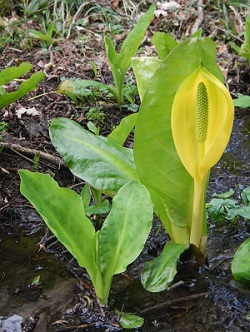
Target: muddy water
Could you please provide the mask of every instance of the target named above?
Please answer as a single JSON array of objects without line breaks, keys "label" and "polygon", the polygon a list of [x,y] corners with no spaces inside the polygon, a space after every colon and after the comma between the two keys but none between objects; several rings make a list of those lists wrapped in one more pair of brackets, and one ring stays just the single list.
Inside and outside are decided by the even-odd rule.
[{"label": "muddy water", "polygon": [[[33,311],[39,313],[39,319],[36,330],[39,331],[46,331],[46,326],[50,319],[53,323],[57,317],[59,320],[62,312],[72,305],[73,297],[68,295],[74,294],[75,288],[75,279],[69,277],[69,274],[65,271],[65,267],[51,256],[43,253],[39,253],[36,246],[37,239],[32,237],[23,237],[19,238],[12,238],[4,240],[0,244],[0,316],[4,316],[8,317],[17,314],[24,318],[24,324],[26,324]],[[32,284],[34,278],[40,276],[40,282],[37,284]]]},{"label": "muddy water", "polygon": [[[219,227],[210,222],[207,252],[210,266],[201,270],[190,262],[180,265],[178,275],[174,283],[176,287],[161,293],[152,294],[144,290],[141,285],[138,276],[143,267],[143,263],[146,259],[153,258],[152,249],[152,241],[156,251],[160,250],[165,240],[164,235],[158,239],[151,236],[151,241],[139,260],[130,266],[127,274],[115,277],[110,298],[113,302],[112,307],[117,309],[136,313],[145,318],[145,324],[139,331],[173,331],[177,332],[192,331],[201,331],[205,332],[218,331],[250,331],[249,315],[250,311],[250,287],[240,285],[233,281],[230,268],[232,257],[236,249],[246,238],[250,237],[249,222],[240,221],[238,226],[229,223],[225,223]],[[55,259],[53,255],[44,254],[36,245],[40,238],[36,233],[41,226],[41,220],[33,213],[23,213],[21,209],[13,218],[12,222],[17,223],[21,219],[22,229],[16,233],[12,226],[0,228],[2,233],[7,231],[13,235],[2,237],[0,244],[0,315],[9,317],[14,314],[22,316],[26,322],[34,311],[40,316],[34,332],[53,331],[61,331],[53,328],[53,323],[61,319],[66,311],[76,305],[77,279],[71,278],[66,269],[65,263]],[[250,185],[250,116],[246,115],[235,121],[234,130],[228,147],[222,159],[212,171],[208,194],[209,200],[214,192],[221,193],[233,188],[237,197],[243,188]],[[40,274],[41,285],[32,286],[32,280]],[[20,236],[26,228],[30,230],[27,236]],[[49,324],[51,328],[45,328]]]}]

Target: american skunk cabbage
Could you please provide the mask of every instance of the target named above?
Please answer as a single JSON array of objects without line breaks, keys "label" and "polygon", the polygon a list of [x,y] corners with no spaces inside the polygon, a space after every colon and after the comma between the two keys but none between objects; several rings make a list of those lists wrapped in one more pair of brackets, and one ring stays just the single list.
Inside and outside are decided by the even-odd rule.
[{"label": "american skunk cabbage", "polygon": [[206,187],[210,169],[216,164],[222,155],[228,143],[232,129],[234,114],[234,108],[232,99],[228,90],[218,79],[202,66],[184,80],[178,89],[173,102],[171,119],[173,140],[178,154],[184,166],[187,170],[194,180],[194,197],[192,223],[190,237],[190,243],[201,249],[202,233],[204,214],[204,202]]}]

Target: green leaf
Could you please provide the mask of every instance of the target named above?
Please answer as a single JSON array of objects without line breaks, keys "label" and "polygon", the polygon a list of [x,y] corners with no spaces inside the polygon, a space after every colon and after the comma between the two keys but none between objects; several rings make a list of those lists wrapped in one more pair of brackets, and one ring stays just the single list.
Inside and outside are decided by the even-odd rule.
[{"label": "green leaf", "polygon": [[241,194],[241,197],[245,205],[249,205],[250,201],[250,187],[246,187],[248,188],[244,188]]},{"label": "green leaf", "polygon": [[27,13],[30,14],[34,13],[40,9],[41,9],[47,6],[48,4],[48,0],[30,0],[32,1],[28,2],[27,1],[28,5],[26,8]]},{"label": "green leaf", "polygon": [[90,267],[94,262],[95,231],[95,230],[91,222],[85,215],[81,197],[75,192],[66,188],[60,188],[55,180],[52,179],[49,175],[23,170],[19,172],[21,179],[21,185],[20,189],[22,194],[27,198],[36,209],[48,226],[58,239],[71,253],[78,261],[79,265],[83,267]]},{"label": "green leaf", "polygon": [[131,62],[134,73],[136,78],[140,99],[142,100],[145,92],[149,84],[150,80],[161,63],[163,61],[156,58],[146,57],[141,57],[137,58],[131,58]]},{"label": "green leaf", "polygon": [[41,280],[40,275],[38,275],[35,277],[34,278],[32,281],[31,285],[34,286],[38,286],[40,282],[40,278]]},{"label": "green leaf", "polygon": [[250,238],[249,238],[242,243],[236,252],[233,258],[231,267],[233,276],[235,280],[241,282],[241,283],[250,284]]},{"label": "green leaf", "polygon": [[230,189],[230,190],[224,193],[220,194],[215,193],[214,192],[213,197],[219,198],[226,199],[230,197],[234,194],[234,190],[232,189]]},{"label": "green leaf", "polygon": [[191,35],[190,38],[202,37],[202,29],[199,29]]},{"label": "green leaf", "polygon": [[162,59],[163,60],[178,44],[178,42],[169,34],[168,34],[161,32],[155,32],[153,36],[151,40],[151,41],[156,48],[158,54],[161,60]]},{"label": "green leaf", "polygon": [[119,58],[120,69],[122,77],[125,77],[126,72],[130,64],[130,58],[134,56],[143,39],[147,29],[153,17],[155,9],[155,5],[152,5],[148,11],[142,16],[139,19],[137,23],[127,36],[121,48]]},{"label": "green leaf", "polygon": [[85,212],[87,216],[89,216],[95,214],[101,214],[108,213],[110,210],[110,205],[108,200],[106,200],[102,202],[102,203],[94,205],[91,205],[85,208]]},{"label": "green leaf", "polygon": [[177,263],[181,254],[189,248],[189,244],[178,244],[174,242],[168,242],[165,246],[162,252],[158,257],[151,261],[147,262],[143,271],[142,276],[142,283],[145,289],[152,292],[159,292],[165,290],[170,284],[172,282],[177,271]]},{"label": "green leaf", "polygon": [[19,171],[21,182],[20,191],[30,202],[36,209],[50,229],[58,239],[78,261],[79,266],[85,267],[93,283],[98,297],[102,300],[102,278],[99,266],[96,262],[96,235],[94,227],[89,219],[85,215],[84,209],[81,196],[69,189],[65,188],[60,188],[55,180],[48,175],[22,170]]},{"label": "green leaf", "polygon": [[27,62],[23,62],[17,67],[11,67],[4,69],[0,72],[0,86],[12,81],[13,80],[20,77],[31,70],[32,69],[32,65],[31,64]]},{"label": "green leaf", "polygon": [[35,73],[28,79],[22,83],[17,91],[3,94],[4,95],[0,96],[0,109],[1,109],[13,102],[19,99],[29,92],[30,91],[36,88],[38,83],[43,79],[44,75],[44,73],[40,72],[36,72],[38,73]]},{"label": "green leaf", "polygon": [[135,126],[138,114],[137,112],[136,114],[132,114],[124,118],[123,118],[118,127],[115,128],[108,136],[109,139],[114,141],[115,142],[120,145],[123,145],[124,143]]},{"label": "green leaf", "polygon": [[[170,235],[175,242],[180,243],[189,243],[189,230],[191,226],[193,199],[193,180],[181,162],[178,155],[172,138],[171,121],[171,113],[173,100],[178,88],[185,78],[200,67],[201,63],[213,74],[221,79],[222,75],[215,61],[216,57],[216,48],[214,43],[207,39],[192,38],[175,47],[173,51],[164,59],[152,78],[143,98],[136,125],[135,132],[134,157],[140,180],[146,187],[154,190],[164,202],[171,225],[164,226],[169,229],[172,229]],[[162,201],[158,204],[162,205]],[[165,220],[165,224],[169,221]]]},{"label": "green leaf", "polygon": [[109,37],[105,36],[105,47],[110,67],[113,77],[115,84],[117,96],[117,99],[116,97],[118,103],[122,103],[123,101],[122,91],[123,81],[125,76],[125,74],[123,78],[121,71],[120,70],[119,60],[119,56],[115,49],[114,45],[112,41]]},{"label": "green leaf", "polygon": [[250,206],[244,206],[246,207],[241,207],[234,211],[233,212],[238,215],[246,219],[250,219]]},{"label": "green leaf", "polygon": [[84,129],[75,122],[65,118],[54,118],[50,124],[50,133],[51,141],[74,175],[82,179],[88,183],[93,187],[97,189],[110,194],[115,193],[125,184],[132,180],[137,180],[138,176],[135,167],[133,157],[133,150],[122,147],[113,141],[101,136],[97,136]]},{"label": "green leaf", "polygon": [[114,275],[125,271],[128,265],[134,261],[139,255],[143,248],[151,228],[153,215],[153,205],[149,194],[145,187],[138,182],[130,182],[121,188],[113,199],[111,211],[105,221],[99,234],[100,256],[101,269],[103,274],[104,284],[104,289],[109,287],[113,274]]},{"label": "green leaf", "polygon": [[225,219],[230,220],[234,219],[238,214],[238,210],[237,201],[232,199],[229,199],[213,198],[207,206],[207,211],[209,215],[215,222],[219,222],[225,220]]},{"label": "green leaf", "polygon": [[50,44],[52,40],[52,38],[49,34],[45,34],[39,31],[32,29],[30,29],[29,32],[31,35],[32,36],[33,36],[41,40],[46,42],[46,43]]},{"label": "green leaf", "polygon": [[81,192],[81,195],[84,208],[85,208],[85,212],[86,212],[86,208],[90,205],[91,196],[90,189],[88,184],[86,184],[83,188]]},{"label": "green leaf", "polygon": [[250,107],[250,96],[240,94],[239,92],[238,94],[238,98],[233,100],[234,106],[237,107],[242,108],[246,108]]},{"label": "green leaf", "polygon": [[108,90],[109,91],[116,97],[116,93],[114,89],[108,85],[96,81],[90,80],[75,79],[73,80],[69,79],[59,84],[56,90],[57,93],[66,94],[68,94],[72,99],[72,95],[77,96],[75,97],[80,97],[85,95],[85,89],[89,87],[92,87],[100,91]]},{"label": "green leaf", "polygon": [[127,329],[131,329],[138,328],[142,326],[144,322],[144,320],[143,318],[136,315],[130,314],[122,313],[121,317],[119,321],[120,324],[122,328]]}]

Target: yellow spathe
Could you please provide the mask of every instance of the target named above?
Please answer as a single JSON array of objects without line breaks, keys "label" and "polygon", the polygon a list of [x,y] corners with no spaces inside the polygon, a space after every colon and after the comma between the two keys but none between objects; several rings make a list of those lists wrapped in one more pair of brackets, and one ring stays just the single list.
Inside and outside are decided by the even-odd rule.
[{"label": "yellow spathe", "polygon": [[[175,145],[178,154],[184,166],[196,182],[204,181],[204,178],[212,166],[214,166],[220,158],[224,151],[228,143],[232,129],[234,114],[234,108],[232,99],[228,90],[219,80],[203,67],[201,66],[194,72],[185,79],[178,89],[173,102],[171,119],[172,125],[172,132]],[[204,130],[207,130],[204,134],[204,139],[200,140],[197,136],[197,125],[201,126],[203,114],[201,114],[203,101],[196,97],[199,90],[203,90],[203,100],[207,98],[208,104],[203,106],[208,108],[207,118],[204,116]]]},{"label": "yellow spathe", "polygon": [[234,114],[234,108],[232,99],[229,92],[226,88],[219,80],[202,66],[185,79],[178,89],[173,102],[171,118],[172,133],[175,146],[182,163],[194,180],[193,207],[189,243],[197,247],[205,258],[206,242],[206,237],[204,233],[204,224],[206,224],[205,209],[205,194],[210,168],[215,165],[223,153],[228,143],[232,129]]}]

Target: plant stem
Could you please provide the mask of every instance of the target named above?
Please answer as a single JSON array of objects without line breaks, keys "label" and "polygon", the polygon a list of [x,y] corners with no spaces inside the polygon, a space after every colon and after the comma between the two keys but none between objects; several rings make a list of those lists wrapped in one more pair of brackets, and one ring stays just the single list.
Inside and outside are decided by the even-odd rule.
[{"label": "plant stem", "polygon": [[207,174],[199,181],[198,182],[195,178],[194,181],[194,196],[193,207],[192,222],[190,236],[190,243],[194,245],[195,245],[195,247],[200,249],[203,253],[204,255],[204,245],[202,237],[202,232],[204,220],[205,197],[207,178]]}]

